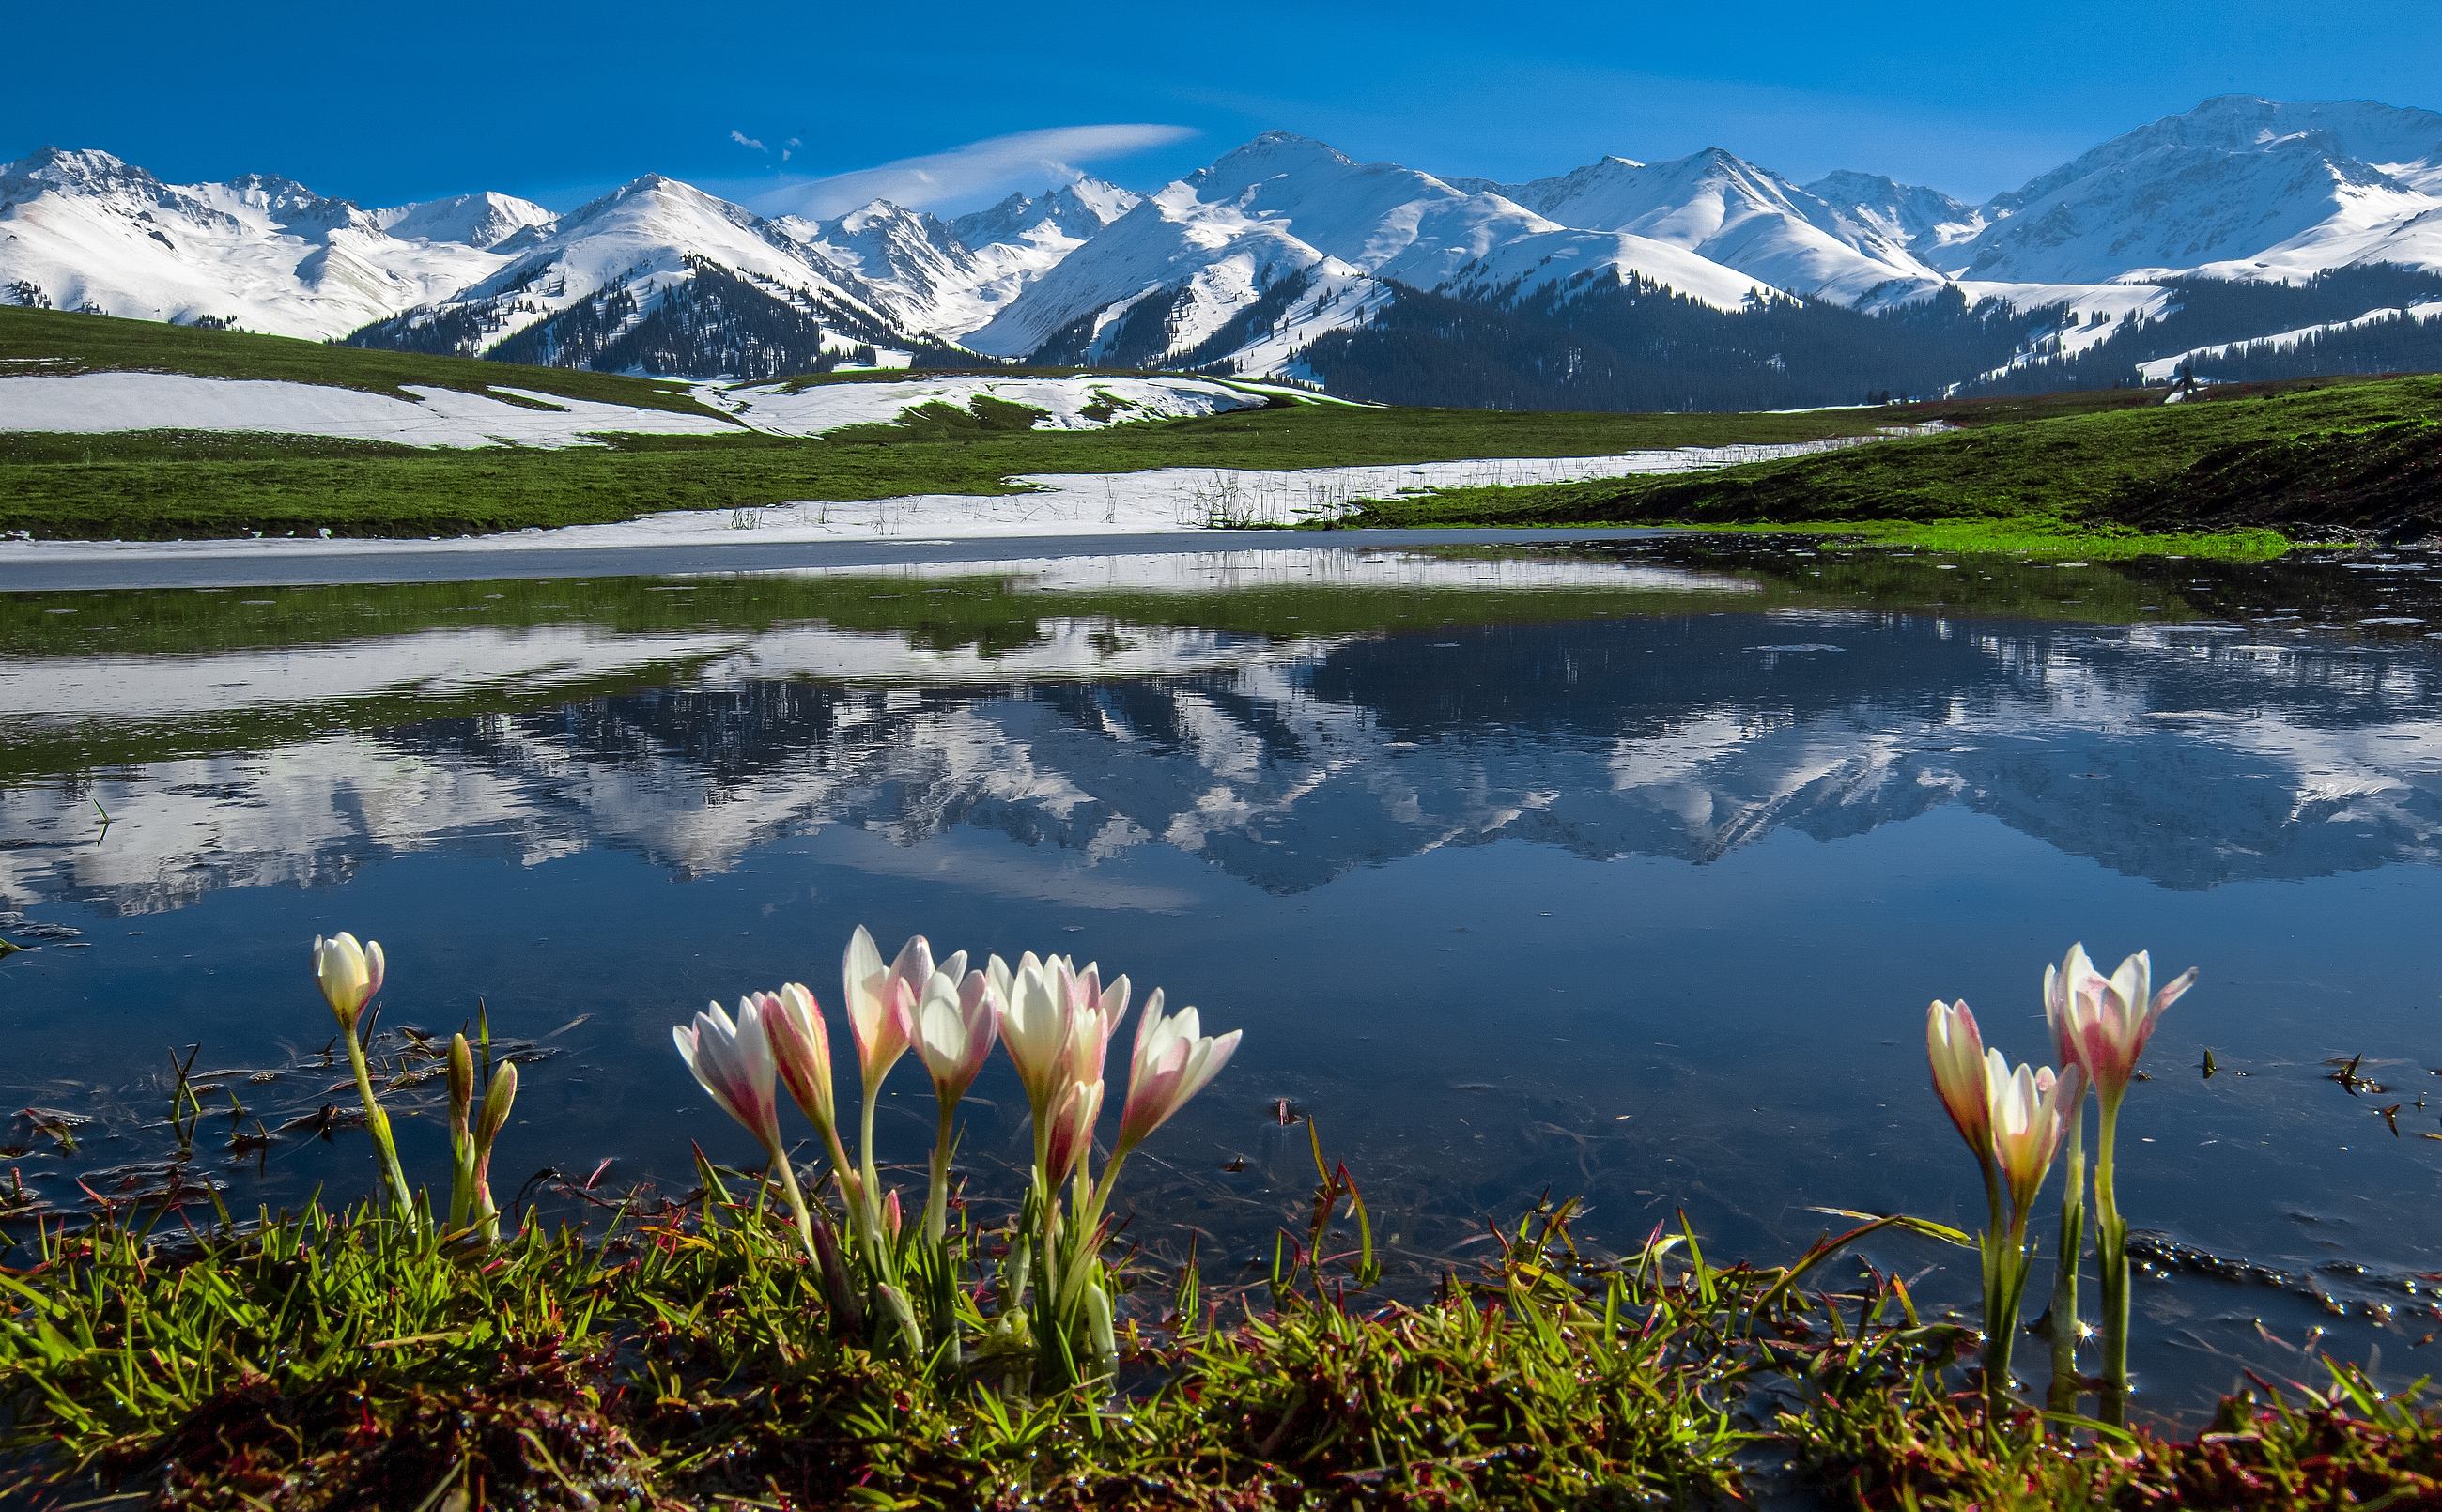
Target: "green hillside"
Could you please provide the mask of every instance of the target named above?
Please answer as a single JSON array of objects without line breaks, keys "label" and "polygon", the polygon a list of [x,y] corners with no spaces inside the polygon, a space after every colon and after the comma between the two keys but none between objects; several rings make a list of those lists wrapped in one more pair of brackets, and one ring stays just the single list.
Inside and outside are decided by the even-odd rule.
[{"label": "green hillside", "polygon": [[2115,526],[2154,533],[2273,527],[2292,534],[2355,531],[2429,535],[2442,513],[2442,377],[2321,379],[2210,389],[2178,405],[2163,405],[2161,391],[2102,391],[2040,398],[1910,406],[1890,413],[1954,424],[1957,432],[1700,474],[1526,488],[1457,490],[1372,507],[1365,523],[1540,525],[1654,522],[1706,524],[2053,520],[2071,527]]},{"label": "green hillside", "polygon": [[[345,537],[427,537],[614,521],[665,510],[755,508],[793,500],[851,501],[916,493],[1013,494],[1015,475],[1179,467],[1263,469],[1456,460],[1576,456],[1687,446],[1788,442],[1867,433],[1891,420],[1886,410],[1854,410],[1787,415],[1628,415],[1367,408],[1285,400],[1267,408],[1083,432],[1033,430],[1032,411],[985,398],[965,409],[937,402],[901,423],[858,426],[822,438],[775,437],[745,430],[717,436],[608,436],[606,446],[550,450],[506,447],[446,450],[290,435],[152,431],[72,435],[0,431],[0,530],[27,530],[39,538],[152,538],[329,530]],[[589,373],[407,355],[53,312],[0,309],[0,373],[144,370],[313,382],[392,394],[403,382],[477,391],[497,383],[577,398],[709,413],[672,385]],[[837,381],[891,381],[869,373]]]}]

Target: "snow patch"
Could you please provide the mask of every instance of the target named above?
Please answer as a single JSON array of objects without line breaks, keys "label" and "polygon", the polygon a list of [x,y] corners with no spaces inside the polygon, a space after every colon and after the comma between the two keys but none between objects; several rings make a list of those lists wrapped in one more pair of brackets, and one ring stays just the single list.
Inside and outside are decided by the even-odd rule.
[{"label": "snow patch", "polygon": [[275,380],[234,380],[153,373],[103,373],[56,376],[0,376],[0,431],[91,433],[165,429],[292,434],[386,442],[422,447],[479,447],[502,444],[544,447],[600,445],[590,437],[600,433],[736,434],[738,428],[712,416],[632,408],[494,385],[494,391],[553,407],[539,410],[457,391],[405,385],[414,401],[344,389]]}]

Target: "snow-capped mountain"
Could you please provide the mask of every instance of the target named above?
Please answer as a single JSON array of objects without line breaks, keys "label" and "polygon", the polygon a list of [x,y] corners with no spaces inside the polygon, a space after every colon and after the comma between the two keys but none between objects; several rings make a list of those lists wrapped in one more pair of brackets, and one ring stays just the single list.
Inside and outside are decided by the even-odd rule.
[{"label": "snow-capped mountain", "polygon": [[1886,175],[1840,170],[1804,187],[1806,193],[1828,205],[1841,217],[1870,227],[1886,241],[1902,246],[1929,265],[1942,264],[1941,249],[1974,237],[1987,225],[1983,210],[1928,187],[1902,185]]},{"label": "snow-capped mountain", "polygon": [[[1287,361],[1299,341],[1359,320],[1386,296],[1385,281],[1430,287],[1463,278],[1486,286],[1542,285],[1589,269],[1629,266],[1722,308],[1734,308],[1758,281],[1673,246],[1634,235],[1567,228],[1494,192],[1467,190],[1397,164],[1359,164],[1325,144],[1280,131],[1271,132],[1154,193],[1066,258],[1011,308],[969,338],[976,350],[1009,355],[1043,354],[1046,360],[1138,360],[1183,353],[1233,357],[1247,371],[1267,371]],[[1230,329],[1248,314],[1263,317],[1250,329]],[[1216,352],[1212,340],[1244,335]]]},{"label": "snow-capped mountain", "polygon": [[2246,96],[2224,96],[2115,138],[1986,206],[1987,228],[1941,260],[1958,276],[2015,282],[2101,282],[2182,271],[2276,281],[2354,264],[2388,262],[2442,269],[2442,114],[2360,101],[2281,103]]},{"label": "snow-capped mountain", "polygon": [[[2132,327],[2156,327],[2182,307],[2182,276],[2302,285],[2327,270],[2396,264],[2442,273],[2442,114],[2364,102],[2285,103],[2231,95],[2130,132],[1980,207],[1868,172],[1840,171],[1803,186],[1718,148],[1657,164],[1613,155],[1555,176],[1510,184],[1355,160],[1320,141],[1272,131],[1147,195],[1088,178],[950,220],[880,199],[834,219],[770,218],[652,173],[564,215],[495,192],[369,210],[273,175],[174,186],[104,153],[44,150],[0,168],[0,299],[430,351],[646,371],[760,377],[829,363],[866,346],[964,361],[948,343],[1001,359],[1314,375],[1300,355],[1335,334],[1376,329],[1405,289],[1504,305],[1550,350],[1529,365],[1576,371],[1585,343],[1564,334],[1590,291],[1670,291],[1686,309],[1666,336],[1624,305],[1603,317],[1614,366],[1638,350],[1721,353],[1744,343],[1704,325],[1784,293],[1868,312],[1902,310],[1950,285],[2017,324],[1959,381],[2093,355],[2096,381],[2113,381],[2171,352],[2125,350]],[[2194,347],[2350,325],[2368,312],[2319,302],[2192,319]],[[1807,348],[1829,373],[1866,348],[1824,326]],[[1406,369],[1433,365],[1432,337],[1412,334]],[[1777,345],[1751,355],[1780,372]]]},{"label": "snow-capped mountain", "polygon": [[1507,187],[1478,179],[1456,181],[1467,187],[1499,194],[1561,226],[1625,231],[1696,253],[1762,282],[1799,294],[1849,302],[1894,282],[1919,293],[1938,285],[1941,278],[1913,255],[1908,240],[1865,215],[1850,213],[1779,176],[1718,148],[1655,165],[1612,156],[1559,176]]},{"label": "snow-capped mountain", "polygon": [[392,236],[403,240],[457,243],[487,250],[524,228],[547,225],[554,217],[544,207],[497,192],[478,192],[372,211],[370,219]]},{"label": "snow-capped mountain", "polygon": [[1067,255],[1138,203],[1141,196],[1088,177],[1033,199],[1021,193],[952,223],[881,199],[830,221],[811,222],[791,215],[775,223],[783,231],[838,269],[861,281],[872,303],[905,331],[954,340],[986,324]]},{"label": "snow-capped mountain", "polygon": [[171,185],[105,153],[46,148],[0,169],[0,282],[26,285],[61,308],[89,307],[123,317],[189,322],[210,319],[299,337],[333,337],[417,303],[440,298],[495,270],[502,258],[487,248],[485,221],[528,223],[545,212],[507,196],[466,196],[486,201],[480,210],[458,200],[369,211],[283,178],[252,173],[222,184]]},{"label": "snow-capped mountain", "polygon": [[[617,346],[666,310],[683,324],[756,322],[766,326],[751,338],[768,348],[775,371],[811,365],[823,353],[825,331],[843,341],[890,340],[900,328],[873,304],[862,282],[815,255],[774,223],[674,179],[651,173],[559,217],[521,228],[492,246],[498,268],[440,301],[416,307],[351,338],[363,344],[494,355],[556,365],[654,366],[618,361]],[[695,285],[708,274],[718,281],[724,308],[717,318],[692,308]],[[738,376],[769,376],[765,363],[749,358]],[[658,354],[670,333],[647,331],[644,338]],[[712,344],[737,345],[726,330]]]}]

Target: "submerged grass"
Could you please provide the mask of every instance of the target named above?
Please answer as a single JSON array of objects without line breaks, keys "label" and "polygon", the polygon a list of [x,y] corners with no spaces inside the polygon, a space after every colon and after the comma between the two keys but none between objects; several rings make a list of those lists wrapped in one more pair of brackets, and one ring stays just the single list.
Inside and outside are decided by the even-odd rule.
[{"label": "submerged grass", "polygon": [[2148,556],[2178,556],[2196,559],[2243,562],[2269,560],[2295,550],[2298,544],[2278,530],[2258,527],[2214,532],[2145,532],[2126,525],[2077,523],[2053,514],[1996,519],[1982,518],[1915,520],[1858,520],[1806,525],[1759,524],[1704,527],[1720,532],[1805,533],[1828,538],[1832,543],[1911,547],[1943,553],[1999,554],[2042,560],[2100,559],[2117,560]]}]

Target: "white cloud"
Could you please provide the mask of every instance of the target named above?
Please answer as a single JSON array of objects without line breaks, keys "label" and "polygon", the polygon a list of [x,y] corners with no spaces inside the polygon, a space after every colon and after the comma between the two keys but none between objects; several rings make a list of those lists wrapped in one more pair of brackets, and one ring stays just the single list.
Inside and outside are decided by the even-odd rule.
[{"label": "white cloud", "polygon": [[1042,129],[987,139],[941,153],[908,158],[827,177],[791,182],[757,198],[753,207],[768,214],[795,214],[820,219],[838,215],[879,198],[920,209],[981,198],[1026,181],[1047,178],[1068,180],[1080,176],[1072,164],[1125,155],[1195,135],[1191,128],[1157,124],[1113,124]]},{"label": "white cloud", "polygon": [[760,140],[747,137],[740,131],[733,128],[729,134],[730,137],[738,144],[759,151],[769,151]]}]

